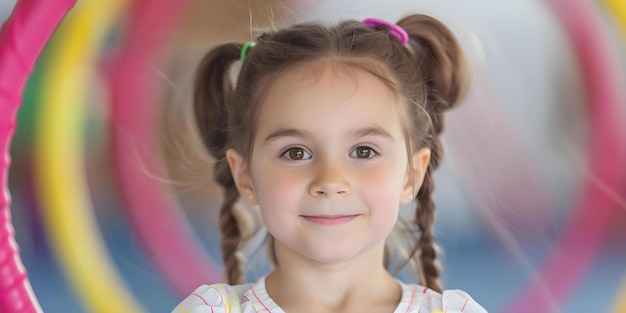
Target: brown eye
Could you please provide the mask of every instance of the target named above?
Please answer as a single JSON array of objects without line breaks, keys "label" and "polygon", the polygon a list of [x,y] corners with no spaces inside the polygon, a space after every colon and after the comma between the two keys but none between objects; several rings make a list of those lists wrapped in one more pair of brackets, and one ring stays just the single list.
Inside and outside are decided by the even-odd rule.
[{"label": "brown eye", "polygon": [[351,157],[362,159],[370,159],[374,157],[378,154],[375,150],[369,147],[365,146],[360,146],[356,148],[355,148],[351,154]]},{"label": "brown eye", "polygon": [[310,159],[311,156],[305,149],[301,148],[294,147],[289,149],[282,154],[282,156],[290,160],[296,160],[294,161]]}]

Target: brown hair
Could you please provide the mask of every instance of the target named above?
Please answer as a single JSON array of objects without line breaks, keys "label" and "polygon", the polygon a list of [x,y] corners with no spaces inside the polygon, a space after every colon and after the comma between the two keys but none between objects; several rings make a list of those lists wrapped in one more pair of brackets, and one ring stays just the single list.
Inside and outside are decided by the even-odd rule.
[{"label": "brown hair", "polygon": [[236,84],[230,81],[231,66],[240,58],[242,43],[228,43],[215,47],[204,58],[199,67],[195,83],[194,108],[197,125],[204,144],[215,159],[215,180],[225,188],[225,197],[220,212],[221,247],[228,281],[232,284],[241,283],[243,276],[237,255],[242,236],[233,209],[240,198],[224,155],[227,149],[234,148],[247,158],[251,155],[257,113],[269,83],[284,70],[330,58],[338,63],[362,68],[377,76],[393,90],[406,108],[405,127],[408,151],[423,147],[431,148],[431,158],[424,181],[416,196],[417,206],[415,219],[409,223],[414,225],[411,237],[415,243],[411,248],[405,264],[419,256],[416,270],[423,285],[441,292],[439,278],[440,270],[432,230],[435,206],[431,197],[433,190],[433,170],[438,167],[442,156],[442,148],[439,136],[443,129],[443,112],[458,103],[467,83],[463,56],[454,35],[441,23],[432,17],[421,15],[412,15],[399,20],[398,25],[406,30],[411,38],[407,47],[390,34],[387,26],[369,27],[357,21],[346,21],[332,27],[315,24],[299,24],[286,29],[263,34],[256,39],[256,45],[249,50],[239,72]]}]

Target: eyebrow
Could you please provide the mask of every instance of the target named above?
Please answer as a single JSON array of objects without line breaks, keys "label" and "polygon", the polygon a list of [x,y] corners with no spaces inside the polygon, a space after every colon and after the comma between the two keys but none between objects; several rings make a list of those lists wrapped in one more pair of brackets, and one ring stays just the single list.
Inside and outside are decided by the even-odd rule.
[{"label": "eyebrow", "polygon": [[[388,132],[382,128],[378,126],[371,126],[373,127],[368,127],[356,129],[349,132],[352,137],[356,138],[360,138],[370,136],[377,136],[381,137],[395,141],[395,138]],[[275,139],[283,137],[297,137],[301,138],[310,137],[310,134],[306,131],[296,129],[288,128],[282,128],[273,132],[264,139],[266,143]]]},{"label": "eyebrow", "polygon": [[351,132],[352,136],[356,138],[360,138],[370,136],[378,136],[389,139],[395,142],[395,138],[388,132],[382,128],[378,126],[371,126],[373,127],[368,127],[357,129]]},{"label": "eyebrow", "polygon": [[265,138],[265,142],[270,142],[268,141],[274,140],[281,137],[298,137],[302,138],[307,137],[307,133],[303,131],[295,129],[282,128],[273,132]]}]

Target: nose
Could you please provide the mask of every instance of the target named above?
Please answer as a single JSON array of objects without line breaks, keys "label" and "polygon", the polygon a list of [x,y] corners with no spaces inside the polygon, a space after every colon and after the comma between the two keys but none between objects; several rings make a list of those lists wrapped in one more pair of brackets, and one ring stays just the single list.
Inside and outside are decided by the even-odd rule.
[{"label": "nose", "polygon": [[315,173],[314,178],[309,188],[309,194],[317,198],[330,197],[343,197],[349,195],[351,190],[350,185],[347,179],[346,171],[345,167],[340,160],[333,160],[331,161],[322,161],[315,169]]}]

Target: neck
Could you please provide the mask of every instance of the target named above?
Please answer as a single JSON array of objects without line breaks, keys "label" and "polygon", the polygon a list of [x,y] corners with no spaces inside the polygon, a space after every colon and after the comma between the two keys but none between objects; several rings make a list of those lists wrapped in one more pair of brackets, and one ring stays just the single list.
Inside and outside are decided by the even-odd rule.
[{"label": "neck", "polygon": [[399,285],[384,267],[382,262],[383,258],[384,242],[368,251],[345,262],[329,263],[316,262],[295,254],[277,243],[277,250],[280,262],[276,270],[267,276],[266,287],[273,300],[287,312],[299,310],[291,310],[287,308],[316,308],[311,310],[316,312],[331,311],[359,311],[354,307],[354,303],[368,303],[368,307],[395,307],[401,298],[401,289]]}]

